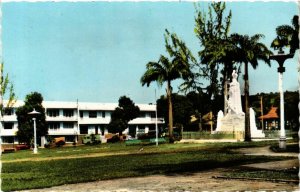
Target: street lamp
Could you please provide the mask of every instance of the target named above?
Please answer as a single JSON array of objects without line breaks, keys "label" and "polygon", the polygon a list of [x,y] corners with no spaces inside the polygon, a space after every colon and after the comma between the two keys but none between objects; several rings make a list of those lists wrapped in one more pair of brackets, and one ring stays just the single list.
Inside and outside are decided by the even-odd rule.
[{"label": "street lamp", "polygon": [[156,92],[156,88],[155,91],[155,102],[156,104],[155,109],[156,107],[155,112],[155,124],[156,138],[156,146],[158,146],[158,127],[157,112],[157,107]]},{"label": "street lamp", "polygon": [[37,142],[36,137],[37,139],[36,132],[36,116],[41,113],[34,110],[36,109],[33,109],[33,111],[28,113],[28,114],[33,116],[33,119],[32,117],[34,124],[34,146],[33,153],[36,154],[37,154],[38,151],[37,146]]},{"label": "street lamp", "polygon": [[278,69],[279,77],[278,82],[279,86],[280,100],[280,135],[279,144],[279,148],[284,149],[286,148],[286,140],[284,120],[284,103],[283,84],[283,72],[285,72],[285,68],[283,65],[286,59],[293,58],[294,54],[284,54],[284,52],[283,51],[279,51],[277,55],[272,55],[270,56],[270,60],[276,60],[279,65]]}]

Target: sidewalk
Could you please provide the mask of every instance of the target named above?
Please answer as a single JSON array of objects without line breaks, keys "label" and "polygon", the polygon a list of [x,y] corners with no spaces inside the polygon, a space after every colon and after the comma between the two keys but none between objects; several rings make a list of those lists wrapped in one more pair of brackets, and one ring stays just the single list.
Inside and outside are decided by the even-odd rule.
[{"label": "sidewalk", "polygon": [[294,157],[298,157],[299,155],[299,153],[281,152],[273,152],[270,148],[269,146],[265,146],[267,147],[262,147],[246,148],[234,149],[233,151],[239,152],[244,154],[247,155],[254,155],[273,156],[277,156]]}]

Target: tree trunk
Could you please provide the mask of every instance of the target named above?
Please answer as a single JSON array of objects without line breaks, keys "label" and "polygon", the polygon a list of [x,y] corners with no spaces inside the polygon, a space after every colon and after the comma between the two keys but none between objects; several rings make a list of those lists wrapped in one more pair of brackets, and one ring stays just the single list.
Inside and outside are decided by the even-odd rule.
[{"label": "tree trunk", "polygon": [[225,79],[224,82],[224,112],[223,110],[224,117],[227,113],[227,101],[228,97],[227,99],[228,94],[228,90],[227,79],[227,75],[225,75],[224,78]]},{"label": "tree trunk", "polygon": [[248,69],[248,64],[246,61],[245,66],[245,70],[244,81],[245,85],[244,87],[245,103],[245,141],[251,141],[251,135],[250,126],[250,122],[249,105],[249,86]]},{"label": "tree trunk", "polygon": [[173,131],[173,118],[172,101],[171,95],[172,93],[171,87],[171,83],[169,80],[167,83],[167,94],[168,104],[168,108],[169,112],[168,110],[169,126],[169,139],[170,143],[173,143],[174,142]]}]

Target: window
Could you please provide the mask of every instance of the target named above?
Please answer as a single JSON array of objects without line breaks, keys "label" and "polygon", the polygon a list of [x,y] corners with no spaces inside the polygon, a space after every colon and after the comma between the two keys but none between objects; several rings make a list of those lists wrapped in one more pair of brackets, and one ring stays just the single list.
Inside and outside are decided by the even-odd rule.
[{"label": "window", "polygon": [[140,112],[140,117],[146,117],[146,113],[144,112]]},{"label": "window", "polygon": [[14,111],[13,108],[4,108],[4,115],[10,116],[13,115]]},{"label": "window", "polygon": [[152,118],[156,118],[156,116],[155,112],[150,112],[151,119]]},{"label": "window", "polygon": [[5,143],[14,143],[14,137],[12,136],[5,136],[3,137],[2,138],[2,142]]},{"label": "window", "polygon": [[57,109],[47,109],[47,115],[50,117],[55,117],[59,116],[59,110]]},{"label": "window", "polygon": [[145,125],[138,125],[138,129],[146,130],[145,129]]},{"label": "window", "polygon": [[75,136],[65,136],[65,142],[74,142],[75,140]]},{"label": "window", "polygon": [[83,111],[80,111],[80,118],[83,118]]},{"label": "window", "polygon": [[97,111],[89,111],[89,118],[97,118]]},{"label": "window", "polygon": [[14,123],[9,122],[11,123],[9,123],[5,122],[4,125],[4,129],[13,129],[13,127]]},{"label": "window", "polygon": [[63,109],[63,115],[66,117],[73,117],[74,113],[74,111],[69,109],[65,109],[64,111]]},{"label": "window", "polygon": [[63,128],[74,128],[74,123],[72,122],[64,122],[63,124]]},{"label": "window", "polygon": [[56,130],[60,128],[60,123],[56,122],[52,122],[48,123],[48,128],[52,130]]},{"label": "window", "polygon": [[80,126],[80,134],[88,134],[88,126]]},{"label": "window", "polygon": [[105,118],[105,111],[102,111],[102,118]]}]

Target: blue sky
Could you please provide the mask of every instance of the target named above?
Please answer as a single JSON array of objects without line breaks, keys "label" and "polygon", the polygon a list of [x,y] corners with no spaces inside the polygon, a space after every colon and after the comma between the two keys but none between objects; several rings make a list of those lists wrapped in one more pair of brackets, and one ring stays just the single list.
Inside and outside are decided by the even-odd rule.
[{"label": "blue sky", "polygon": [[[119,97],[123,95],[129,96],[135,103],[147,103],[154,102],[154,90],[157,89],[157,95],[165,94],[165,86],[158,88],[155,82],[149,87],[141,87],[140,78],[144,72],[146,63],[150,61],[157,61],[161,54],[165,54],[163,34],[166,28],[172,32],[176,32],[179,37],[184,40],[196,57],[200,47],[194,32],[194,21],[195,11],[193,2],[78,2],[74,3],[66,2],[55,3],[51,2],[38,3],[18,2],[2,3],[2,27],[3,59],[5,68],[14,84],[18,99],[24,99],[27,94],[33,91],[37,91],[43,94],[45,100],[77,101],[108,102],[117,102]],[[231,9],[233,13],[231,31],[250,35],[261,33],[265,35],[263,41],[268,47],[275,36],[275,29],[278,25],[290,24],[293,15],[298,14],[297,4],[293,2],[232,2],[227,4],[227,10]],[[256,71],[250,70],[250,94],[262,92],[276,92],[278,88],[278,82],[277,63],[273,62],[271,68],[261,63]],[[284,89],[291,90],[297,90],[297,56],[286,62],[286,73],[284,73]],[[206,10],[207,2],[200,2],[201,7]],[[174,88],[180,83],[175,81]]]}]

